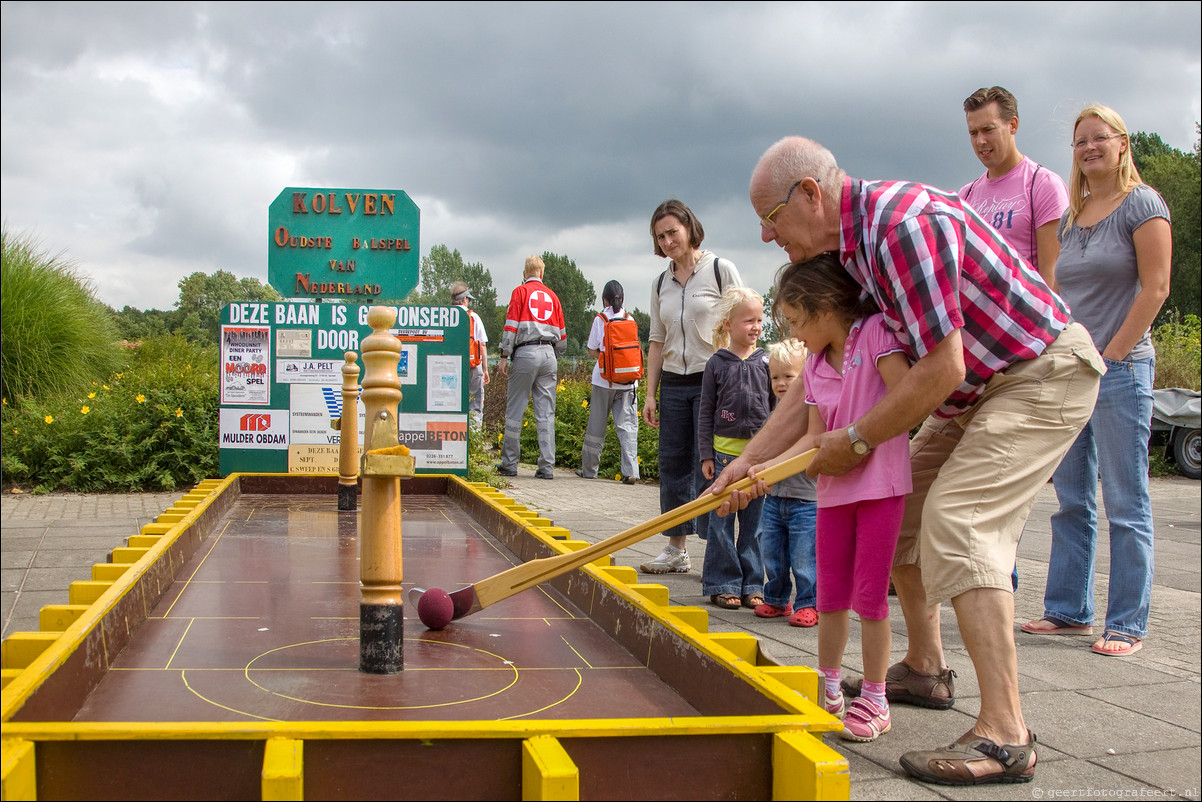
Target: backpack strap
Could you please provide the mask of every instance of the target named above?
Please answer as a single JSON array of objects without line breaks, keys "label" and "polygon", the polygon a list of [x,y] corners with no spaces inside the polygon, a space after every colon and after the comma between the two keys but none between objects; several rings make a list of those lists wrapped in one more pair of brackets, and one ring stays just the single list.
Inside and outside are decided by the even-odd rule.
[{"label": "backpack strap", "polygon": [[970,184],[963,198],[966,203],[970,200],[972,192],[976,185],[981,179],[979,177]]},{"label": "backpack strap", "polygon": [[[719,267],[719,258],[715,256],[715,260],[713,266],[715,278],[718,288],[719,295],[721,295],[723,290],[721,273]],[[656,294],[659,295],[662,289],[662,285],[667,273],[666,269],[660,275],[657,280],[656,287]]]},{"label": "backpack strap", "polygon": [[1032,173],[1032,177],[1028,187],[1029,203],[1029,210],[1031,230],[1031,238],[1032,244],[1035,249],[1036,260],[1038,258],[1038,251],[1037,228],[1035,221],[1035,212],[1033,195],[1034,189],[1034,184],[1042,165],[1036,164],[1036,170]]}]

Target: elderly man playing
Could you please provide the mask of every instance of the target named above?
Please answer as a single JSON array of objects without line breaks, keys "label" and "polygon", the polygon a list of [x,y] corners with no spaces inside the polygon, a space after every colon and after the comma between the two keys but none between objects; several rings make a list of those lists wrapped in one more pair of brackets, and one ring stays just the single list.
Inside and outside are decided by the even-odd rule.
[{"label": "elderly man playing", "polygon": [[[1033,501],[1092,412],[1104,366],[1088,335],[1030,265],[1005,246],[997,232],[953,194],[914,183],[854,180],[839,169],[831,152],[813,141],[794,136],[777,142],[764,155],[751,176],[750,200],[761,221],[763,241],[775,241],[795,263],[832,251],[880,307],[914,363],[905,378],[855,424],[856,442],[845,427],[820,434],[810,474],[842,475],[857,466],[873,446],[923,423],[911,444],[913,483],[892,576],[908,629],[908,653],[887,674],[887,698],[941,709],[953,704],[952,671],[945,665],[940,633],[940,603],[950,599],[981,690],[980,713],[972,729],[947,748],[903,754],[900,760],[907,773],[929,782],[956,785],[1030,781],[1035,771],[1035,739],[1022,718],[1013,628],[1014,606],[1010,576],[1018,540]],[[784,451],[806,431],[805,400],[799,382],[781,401],[765,426],[707,492],[716,492]],[[735,494],[724,512],[763,491],[762,483],[749,493]]]}]

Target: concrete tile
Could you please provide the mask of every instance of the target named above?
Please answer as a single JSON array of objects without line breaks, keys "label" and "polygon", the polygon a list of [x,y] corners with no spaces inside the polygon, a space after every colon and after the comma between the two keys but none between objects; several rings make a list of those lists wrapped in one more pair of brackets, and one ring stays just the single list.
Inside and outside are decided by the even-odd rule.
[{"label": "concrete tile", "polygon": [[31,532],[39,532],[47,528],[47,521],[41,518],[27,519],[22,519],[10,518],[6,516],[3,521],[3,528],[7,534],[10,531],[26,533]]},{"label": "concrete tile", "polygon": [[1089,650],[1100,630],[1095,626],[1095,637],[1069,636],[1042,636],[1023,633],[1017,636],[1020,683],[1021,688],[1028,678],[1044,682],[1063,689],[1070,689],[1126,687],[1160,683],[1170,681],[1169,676],[1150,668],[1148,661],[1139,664],[1131,660],[1121,660],[1095,655]]},{"label": "concrete tile", "polygon": [[3,552],[16,551],[31,551],[35,550],[40,546],[44,539],[40,533],[28,530],[24,530],[22,534],[16,534],[8,533],[3,542]]},{"label": "concrete tile", "polygon": [[[1023,715],[1029,729],[1036,733],[1040,743],[1074,758],[1091,759],[1107,755],[1112,748],[1118,755],[1198,746],[1202,741],[1198,733],[1118,705],[1073,691],[1055,691],[1023,694]],[[963,713],[975,716],[979,711],[979,700],[969,699],[964,702]]]},{"label": "concrete tile", "polygon": [[947,798],[934,786],[922,783],[903,777],[899,767],[898,776],[889,779],[877,780],[861,780],[853,769],[849,800],[896,800],[903,801],[942,800]]},{"label": "concrete tile", "polygon": [[[1180,590],[1196,593],[1202,591],[1202,577],[1194,570],[1182,570],[1158,565],[1155,569],[1156,577],[1155,581],[1159,584]],[[1195,563],[1200,559],[1196,554],[1194,557],[1182,559],[1192,559]]]},{"label": "concrete tile", "polygon": [[1197,747],[1177,750],[1168,750],[1127,755],[1102,756],[1090,762],[1128,777],[1133,781],[1144,784],[1146,788],[1163,789],[1167,796],[1176,796],[1192,799],[1199,799],[1199,764],[1202,757],[1202,750]]},{"label": "concrete tile", "polygon": [[20,590],[25,579],[27,569],[23,568],[4,568],[0,570],[0,589],[6,592],[16,592]]},{"label": "concrete tile", "polygon": [[18,548],[14,548],[10,549],[6,543],[2,552],[0,552],[0,568],[7,570],[14,570],[18,569],[23,570],[30,566],[36,554],[34,550]]},{"label": "concrete tile", "polygon": [[29,569],[24,584],[25,591],[59,591],[66,598],[71,582],[79,580],[90,579],[90,562],[86,566],[70,565],[63,567],[42,567]]},{"label": "concrete tile", "polygon": [[[7,637],[14,632],[23,631],[37,632],[40,627],[40,611],[42,607],[53,604],[64,604],[68,601],[66,592],[39,591],[24,591],[14,600],[11,611],[6,612],[3,636]],[[6,598],[10,594],[4,594]]]},{"label": "concrete tile", "polygon": [[101,526],[95,521],[79,520],[81,521],[56,521],[54,526],[47,529],[46,536],[47,541],[63,541],[68,542],[79,537],[102,538],[120,538],[127,537],[139,533],[139,527],[132,522],[118,525],[107,523]]},{"label": "concrete tile", "polygon": [[101,529],[105,530],[126,529],[133,529],[137,524],[137,519],[133,517],[110,517],[106,518],[95,515],[78,518],[63,518],[55,519],[49,527],[52,532],[60,532],[65,530],[88,529]]},{"label": "concrete tile", "polygon": [[93,549],[61,549],[52,551],[43,550],[38,552],[34,558],[31,570],[41,569],[70,567],[78,569],[76,573],[90,574],[90,569],[93,564],[106,561],[106,555]]},{"label": "concrete tile", "polygon": [[1202,698],[1199,694],[1198,681],[1189,682],[1167,682],[1162,685],[1123,686],[1112,688],[1079,690],[1081,694],[1179,726],[1196,734],[1202,731]]},{"label": "concrete tile", "polygon": [[1035,778],[1029,784],[1001,786],[984,786],[948,789],[946,798],[965,800],[1014,799],[1029,799],[1044,800],[1058,798],[1140,798],[1144,796],[1159,796],[1144,783],[1121,772],[1088,761],[1066,760],[1037,766]]}]

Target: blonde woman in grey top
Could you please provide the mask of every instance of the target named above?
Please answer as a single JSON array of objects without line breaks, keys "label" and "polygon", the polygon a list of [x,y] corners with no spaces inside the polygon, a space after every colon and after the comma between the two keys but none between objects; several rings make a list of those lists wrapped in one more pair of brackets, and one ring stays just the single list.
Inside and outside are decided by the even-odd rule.
[{"label": "blonde woman in grey top", "polygon": [[1092,634],[1093,617],[1094,559],[1097,541],[1097,489],[1099,477],[1109,526],[1110,576],[1104,636],[1091,647],[1096,654],[1121,657],[1140,651],[1147,628],[1153,567],[1153,531],[1148,484],[1148,453],[1155,361],[1149,330],[1168,294],[1170,282],[1171,230],[1168,209],[1160,195],[1142,182],[1133,162],[1127,128],[1117,113],[1105,106],[1093,106],[1080,113],[1073,130],[1069,204],[1059,227],[1060,251],[1055,268],[1056,285],[1078,321],[1088,330],[1107,365],[1093,415],[1052,476],[1061,509],[1051,518],[1053,538],[1045,596],[1045,617],[1022,624],[1022,630],[1035,634]]}]

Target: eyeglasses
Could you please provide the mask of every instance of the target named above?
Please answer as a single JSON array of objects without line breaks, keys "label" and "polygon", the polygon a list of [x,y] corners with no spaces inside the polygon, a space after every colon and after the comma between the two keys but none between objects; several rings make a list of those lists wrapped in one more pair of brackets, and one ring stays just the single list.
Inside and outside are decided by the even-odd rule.
[{"label": "eyeglasses", "polygon": [[1110,134],[1099,134],[1089,138],[1082,138],[1074,141],[1070,144],[1074,150],[1083,148],[1090,144],[1097,146],[1101,146],[1107,141],[1113,138],[1126,136],[1120,132]]},{"label": "eyeglasses", "polygon": [[801,179],[794,183],[790,188],[783,202],[778,205],[770,212],[766,215],[760,218],[762,228],[766,228],[774,225],[773,218],[783,207],[787,205],[794,191],[804,179]]}]

